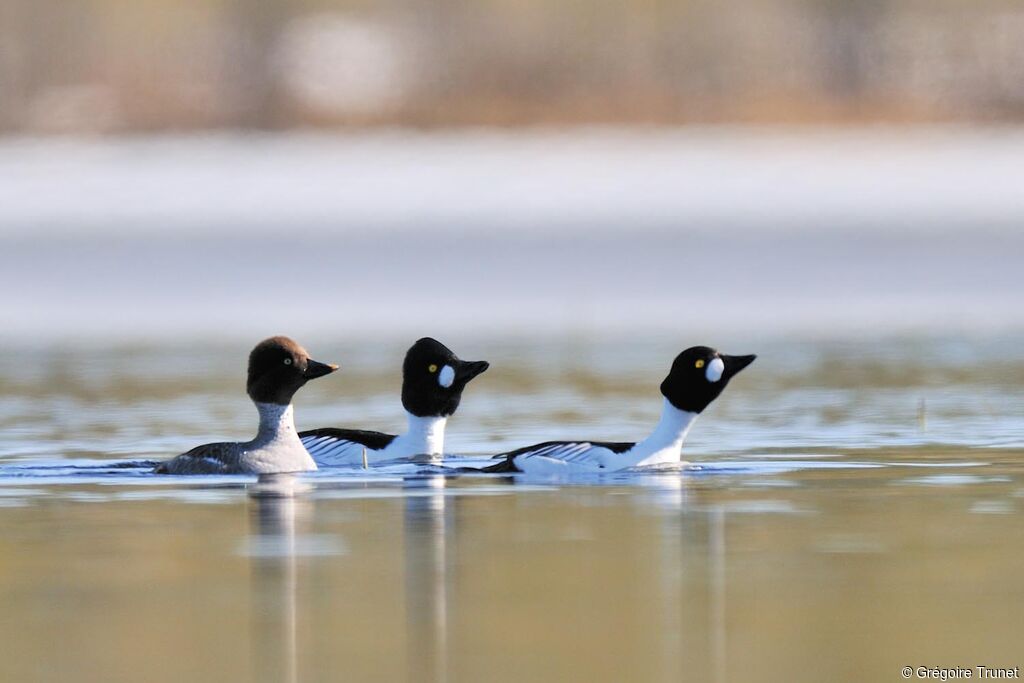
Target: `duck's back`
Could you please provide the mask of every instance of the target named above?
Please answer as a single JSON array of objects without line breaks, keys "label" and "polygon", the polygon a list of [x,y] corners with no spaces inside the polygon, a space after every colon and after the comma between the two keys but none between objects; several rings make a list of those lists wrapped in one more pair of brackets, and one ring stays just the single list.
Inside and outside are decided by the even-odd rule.
[{"label": "duck's back", "polygon": [[235,442],[221,442],[201,445],[168,461],[162,463],[155,468],[155,473],[166,474],[217,474],[240,473],[244,471],[241,467],[242,444]]},{"label": "duck's back", "polygon": [[635,446],[635,442],[604,442],[580,440],[576,441],[551,441],[523,447],[494,457],[503,461],[482,470],[488,472],[521,472],[533,469],[531,465],[535,467],[583,470],[604,469],[608,458],[628,451]]},{"label": "duck's back", "polygon": [[395,435],[365,430],[330,428],[323,428],[301,432],[298,436],[317,464],[328,465],[360,464],[364,450],[373,453],[385,450],[395,439]]}]

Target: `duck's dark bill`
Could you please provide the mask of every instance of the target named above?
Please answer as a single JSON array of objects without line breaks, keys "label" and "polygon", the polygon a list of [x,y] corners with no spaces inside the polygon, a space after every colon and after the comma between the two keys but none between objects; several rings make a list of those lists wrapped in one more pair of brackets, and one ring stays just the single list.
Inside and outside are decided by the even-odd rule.
[{"label": "duck's dark bill", "polygon": [[757,358],[755,354],[737,356],[721,355],[724,365],[724,376],[728,378],[736,374],[748,366]]},{"label": "duck's dark bill", "polygon": [[462,382],[467,382],[474,378],[485,371],[489,368],[489,363],[485,361],[462,361],[457,370],[457,376]]},{"label": "duck's dark bill", "polygon": [[303,376],[307,379],[313,379],[327,375],[337,370],[339,366],[335,364],[326,364],[310,359],[309,359]]}]

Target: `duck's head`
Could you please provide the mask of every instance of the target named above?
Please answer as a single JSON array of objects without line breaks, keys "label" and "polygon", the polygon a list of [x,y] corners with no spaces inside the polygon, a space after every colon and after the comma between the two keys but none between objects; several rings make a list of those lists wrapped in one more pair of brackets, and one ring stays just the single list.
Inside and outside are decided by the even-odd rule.
[{"label": "duck's head", "polygon": [[408,412],[419,417],[447,417],[454,414],[459,405],[464,388],[469,381],[488,369],[489,365],[486,361],[462,361],[447,346],[432,338],[426,337],[416,341],[406,354],[403,366],[402,404]]},{"label": "duck's head", "polygon": [[247,392],[251,399],[258,403],[271,403],[286,405],[290,403],[295,392],[309,380],[324,376],[338,370],[338,365],[327,364],[313,360],[302,346],[290,338],[283,336],[275,336],[262,341],[250,352],[248,369]]},{"label": "duck's head", "polygon": [[676,357],[669,373],[661,385],[661,392],[677,409],[689,412],[700,413],[718,397],[732,378],[756,359],[756,355],[729,356],[707,346],[695,346],[685,350]]}]

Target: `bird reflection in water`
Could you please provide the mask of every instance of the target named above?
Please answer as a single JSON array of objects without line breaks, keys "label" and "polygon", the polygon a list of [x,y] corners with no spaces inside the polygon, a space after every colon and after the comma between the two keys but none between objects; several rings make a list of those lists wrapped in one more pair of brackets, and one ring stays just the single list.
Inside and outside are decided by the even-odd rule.
[{"label": "bird reflection in water", "polygon": [[449,617],[452,612],[452,587],[455,581],[454,545],[456,537],[456,497],[445,495],[446,479],[442,474],[408,479],[404,521],[405,573],[408,679],[415,681],[443,681],[448,679],[448,649]]},{"label": "bird reflection in water", "polygon": [[251,532],[246,553],[251,557],[252,577],[252,609],[254,670],[258,681],[295,683],[299,680],[297,661],[297,586],[296,547],[297,527],[301,533],[309,522],[310,500],[299,495],[310,487],[290,474],[262,475],[248,493],[254,504],[251,508]]}]

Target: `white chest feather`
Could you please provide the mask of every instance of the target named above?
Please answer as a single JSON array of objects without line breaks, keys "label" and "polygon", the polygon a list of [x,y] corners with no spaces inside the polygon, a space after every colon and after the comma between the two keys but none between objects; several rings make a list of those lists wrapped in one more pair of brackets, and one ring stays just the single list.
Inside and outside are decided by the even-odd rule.
[{"label": "white chest feather", "polygon": [[446,424],[446,417],[419,417],[408,413],[408,428],[406,432],[397,436],[386,446],[380,449],[369,448],[358,442],[329,436],[313,437],[306,436],[306,444],[315,460],[322,465],[358,465],[362,463],[364,452],[368,465],[391,460],[413,458],[417,456],[441,456],[444,452],[444,435]]},{"label": "white chest feather", "polygon": [[396,437],[386,448],[379,452],[379,457],[383,459],[406,458],[420,455],[439,456],[444,454],[444,437],[447,418],[443,417],[421,417],[408,413],[408,428],[406,432]]},{"label": "white chest feather", "polygon": [[689,430],[698,415],[697,413],[679,410],[664,398],[662,415],[658,424],[649,436],[624,454],[629,463],[626,467],[671,463],[679,462],[681,458],[682,445]]},{"label": "white chest feather", "polygon": [[548,475],[557,473],[614,471],[634,467],[680,462],[683,441],[697,414],[677,409],[666,398],[659,423],[648,437],[625,452],[616,453],[607,448],[587,442],[562,442],[540,447],[516,457],[515,464],[524,472]]},{"label": "white chest feather", "polygon": [[256,403],[260,418],[259,430],[255,439],[245,445],[242,459],[246,468],[250,471],[258,473],[277,473],[316,470],[317,466],[299,438],[294,423],[293,407],[289,404],[285,406],[269,403]]}]

